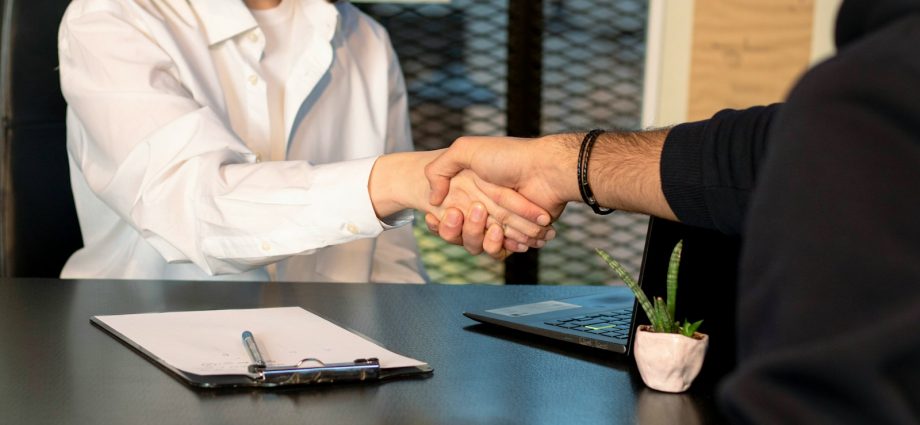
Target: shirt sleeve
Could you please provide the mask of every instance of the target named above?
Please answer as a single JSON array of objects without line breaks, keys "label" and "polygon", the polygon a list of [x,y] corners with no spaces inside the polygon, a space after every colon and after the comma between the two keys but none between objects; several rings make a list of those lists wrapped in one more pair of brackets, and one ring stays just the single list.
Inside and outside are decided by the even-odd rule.
[{"label": "shirt sleeve", "polygon": [[367,180],[375,158],[315,166],[303,161],[257,162],[253,153],[230,129],[228,122],[182,82],[180,76],[191,71],[173,59],[168,48],[158,44],[138,18],[128,16],[116,3],[95,2],[92,11],[85,2],[73,5],[66,14],[59,33],[59,56],[62,91],[69,107],[68,125],[79,130],[69,132],[68,148],[91,190],[170,262],[193,262],[209,274],[237,273],[313,249],[379,235],[383,229],[367,196]]},{"label": "shirt sleeve", "polygon": [[[378,238],[374,258],[372,281],[423,283],[429,280],[422,264],[412,226],[414,219],[414,210],[404,210],[383,219],[383,227],[388,230]],[[410,151],[414,150],[408,111],[408,99],[406,86],[397,55],[391,44],[388,33],[382,26],[374,25],[376,30],[384,40],[389,59],[388,74],[388,98],[386,148],[386,153]],[[392,229],[399,226],[403,228]]]},{"label": "shirt sleeve", "polygon": [[775,104],[740,110],[726,109],[715,114],[711,119],[678,125],[669,132],[662,151],[660,169],[662,187],[666,200],[681,222],[696,226],[715,229],[727,234],[740,234],[745,217],[751,193],[755,185],[758,171],[765,155],[771,123],[781,104]]}]

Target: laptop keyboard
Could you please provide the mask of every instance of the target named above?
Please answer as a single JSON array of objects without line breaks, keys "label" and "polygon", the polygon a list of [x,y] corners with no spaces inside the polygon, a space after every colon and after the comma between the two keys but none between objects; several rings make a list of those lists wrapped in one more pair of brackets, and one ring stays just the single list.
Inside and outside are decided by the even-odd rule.
[{"label": "laptop keyboard", "polygon": [[583,332],[596,335],[601,335],[613,338],[626,339],[630,331],[632,309],[628,308],[614,311],[595,313],[568,318],[559,319],[545,322],[545,324],[571,330]]}]

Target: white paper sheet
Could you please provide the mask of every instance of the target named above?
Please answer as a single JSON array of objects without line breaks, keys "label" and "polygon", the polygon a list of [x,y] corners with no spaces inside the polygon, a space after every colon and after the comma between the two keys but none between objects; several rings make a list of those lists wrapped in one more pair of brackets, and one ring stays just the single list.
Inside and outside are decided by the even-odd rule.
[{"label": "white paper sheet", "polygon": [[100,316],[96,318],[165,363],[183,371],[200,375],[245,374],[251,362],[242,342],[242,333],[247,330],[253,333],[267,366],[282,366],[295,365],[305,358],[317,358],[326,363],[351,362],[360,358],[378,357],[382,368],[416,367],[425,363],[392,352],[299,307],[178,312]]}]

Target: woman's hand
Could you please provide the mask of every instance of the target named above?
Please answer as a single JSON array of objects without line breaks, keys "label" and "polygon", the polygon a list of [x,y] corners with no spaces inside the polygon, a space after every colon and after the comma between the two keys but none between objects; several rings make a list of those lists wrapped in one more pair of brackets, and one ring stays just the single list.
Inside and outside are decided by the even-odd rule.
[{"label": "woman's hand", "polygon": [[[513,190],[486,182],[469,170],[463,170],[451,179],[449,194],[440,207],[431,207],[426,215],[426,224],[431,231],[450,243],[464,246],[467,251],[475,255],[484,251],[494,258],[502,259],[514,252],[525,252],[529,247],[542,248],[547,241],[555,238],[555,231],[551,226],[539,224],[549,222],[549,214]],[[451,208],[443,209],[455,205],[472,205],[472,209],[463,214]],[[539,211],[535,219],[541,223],[534,223],[521,216],[529,214],[532,218],[535,211]]]},{"label": "woman's hand", "polygon": [[[540,248],[555,236],[555,231],[550,227],[528,221],[516,213],[529,214],[539,211],[536,220],[548,223],[549,217],[515,191],[485,182],[469,171],[463,171],[451,179],[449,194],[441,207],[432,207],[426,215],[426,223],[431,231],[450,243],[464,246],[467,251],[475,255],[484,251],[494,258],[502,259],[514,252],[525,252],[529,247]],[[467,213],[461,214],[451,208],[444,210],[442,206],[471,205],[471,209]],[[440,208],[440,215],[433,213]],[[442,226],[440,216],[445,219]]]},{"label": "woman's hand", "polygon": [[437,232],[449,242],[463,246],[471,253],[478,254],[484,251],[497,258],[503,258],[510,252],[523,252],[528,247],[539,247],[556,235],[549,225],[551,215],[513,190],[485,182],[471,172],[460,173],[451,180],[448,195],[437,208],[429,204],[430,195],[424,169],[429,162],[439,155],[439,151],[388,154],[377,159],[369,180],[369,193],[378,217],[386,217],[408,207],[427,212],[434,218],[446,219],[444,230]]}]

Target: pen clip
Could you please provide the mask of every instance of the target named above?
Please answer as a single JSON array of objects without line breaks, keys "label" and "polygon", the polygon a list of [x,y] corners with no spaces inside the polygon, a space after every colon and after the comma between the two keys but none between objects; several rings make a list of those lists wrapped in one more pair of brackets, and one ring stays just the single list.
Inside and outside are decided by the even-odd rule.
[{"label": "pen clip", "polygon": [[252,362],[248,367],[249,373],[255,375],[255,380],[266,386],[319,383],[351,381],[360,381],[380,378],[380,365],[378,358],[357,359],[352,362],[334,363],[326,363],[317,358],[304,358],[295,365],[287,366],[267,366],[256,342],[253,334],[249,331],[243,331],[242,336],[243,344]]}]

